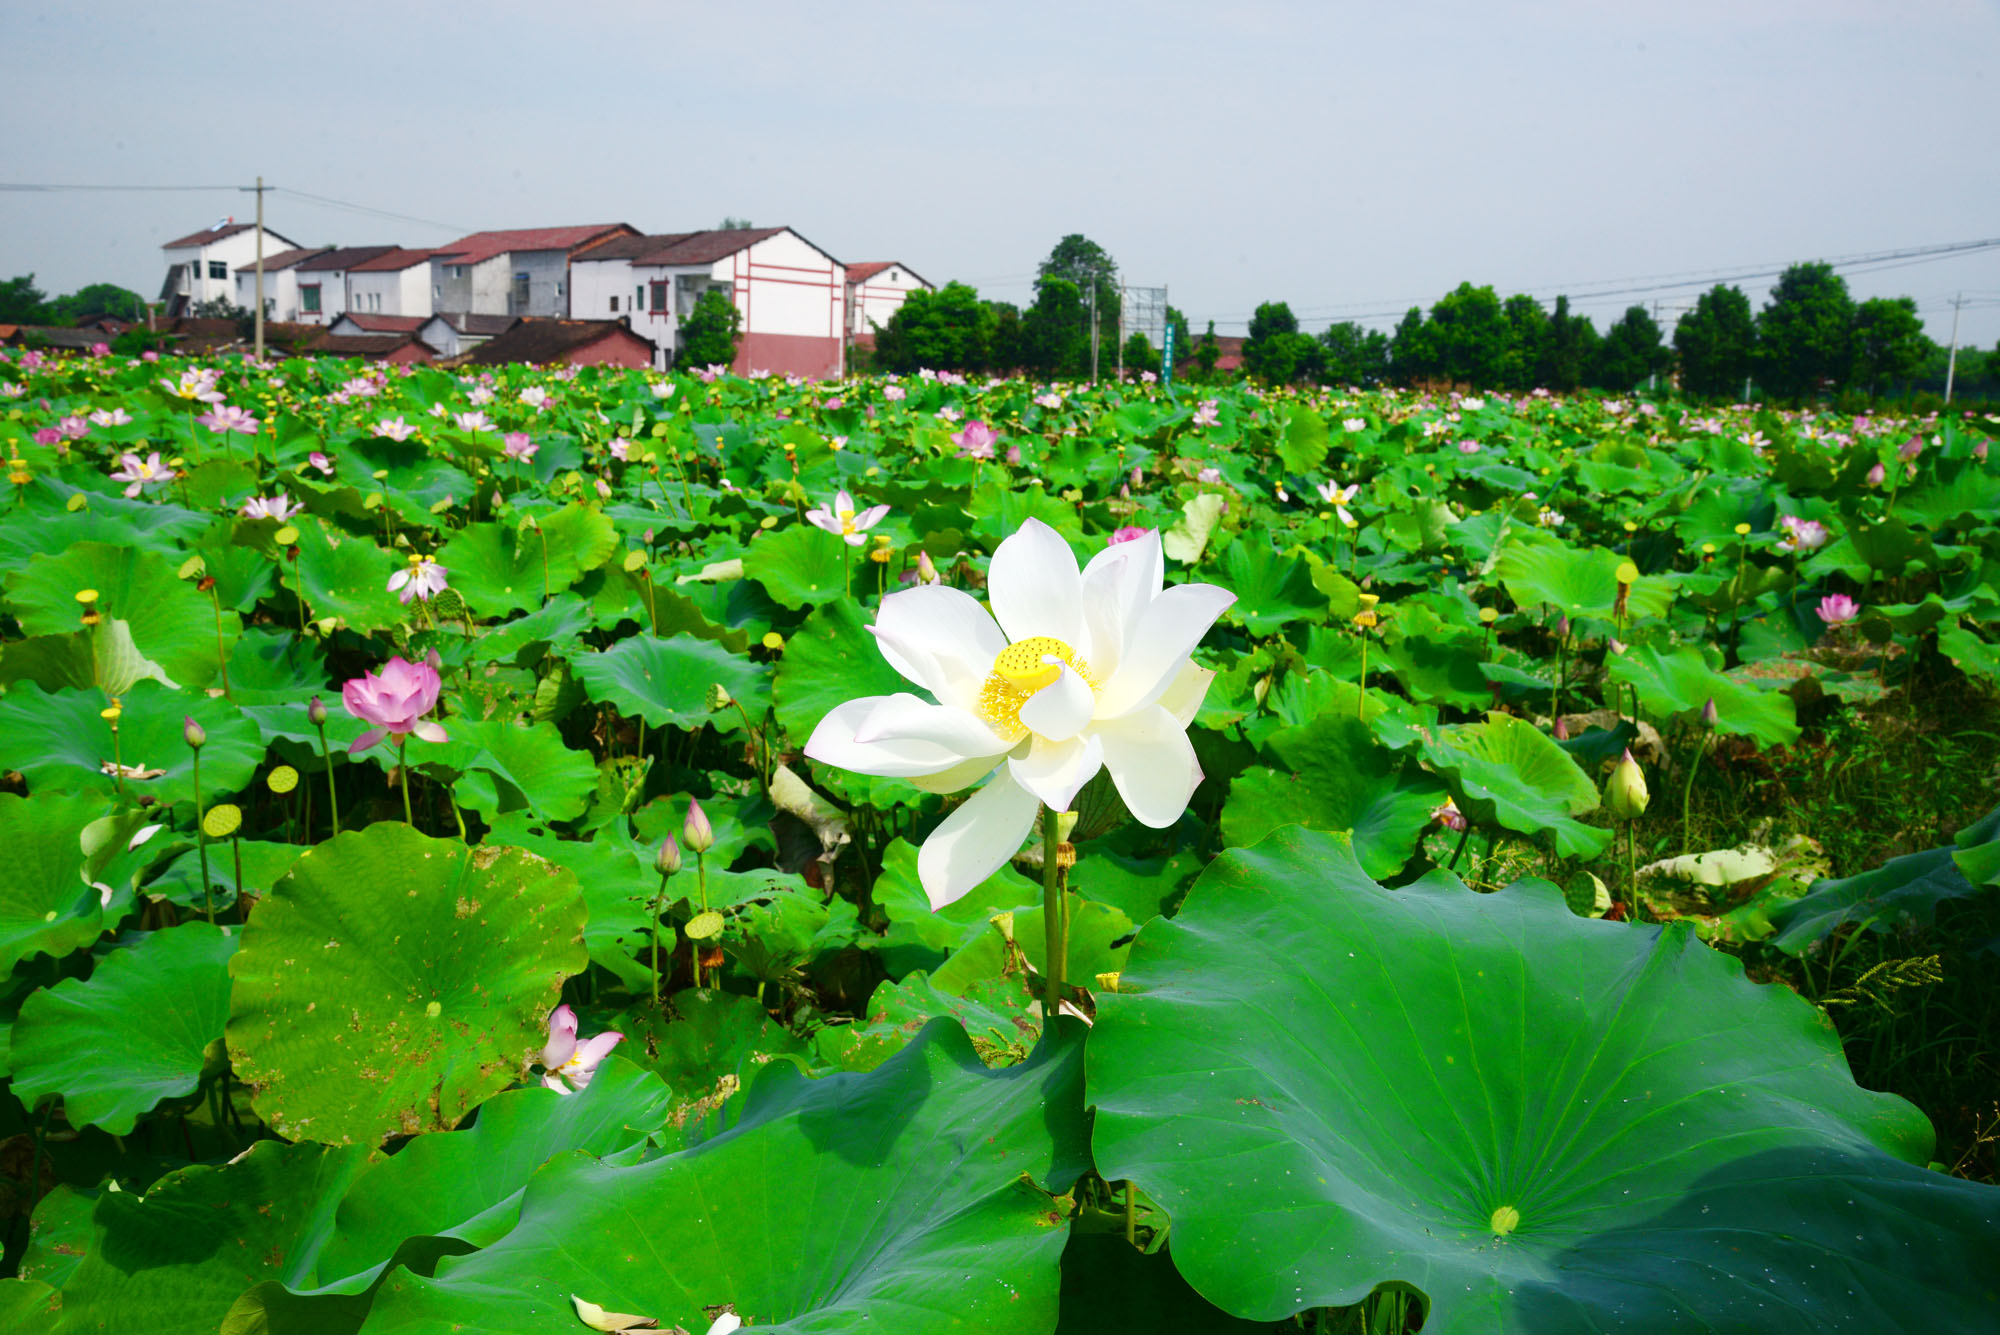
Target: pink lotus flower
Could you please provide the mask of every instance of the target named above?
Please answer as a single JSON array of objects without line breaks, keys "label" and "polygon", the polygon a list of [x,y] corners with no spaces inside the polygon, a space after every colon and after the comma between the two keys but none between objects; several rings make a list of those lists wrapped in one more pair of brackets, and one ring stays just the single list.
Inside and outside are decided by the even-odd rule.
[{"label": "pink lotus flower", "polygon": [[809,511],[804,516],[807,521],[817,527],[841,537],[850,546],[863,546],[866,542],[865,532],[889,513],[888,505],[878,505],[857,513],[853,499],[844,489],[837,493],[832,507],[821,506]]},{"label": "pink lotus flower", "polygon": [[1898,450],[1898,458],[1906,462],[1916,459],[1922,452],[1924,448],[1924,443],[1921,437],[1912,436]]},{"label": "pink lotus flower", "polygon": [[621,437],[613,441],[609,447],[609,452],[614,459],[622,462],[628,460],[631,443],[630,439]]},{"label": "pink lotus flower", "polygon": [[531,461],[539,448],[525,432],[510,432],[505,435],[503,451],[507,458],[521,462]]},{"label": "pink lotus flower", "polygon": [[373,725],[349,746],[350,754],[359,754],[391,735],[414,734],[424,740],[441,744],[449,739],[443,727],[423,717],[437,705],[442,683],[437,670],[426,662],[413,663],[394,655],[378,674],[370,672],[342,684],[342,701],[351,715]]},{"label": "pink lotus flower", "polygon": [[1830,627],[1842,625],[1854,619],[1860,610],[1859,605],[1849,596],[1842,594],[1833,594],[1823,597],[1815,610],[1820,619]]},{"label": "pink lotus flower", "polygon": [[453,423],[461,430],[474,433],[492,429],[493,424],[483,411],[455,413],[452,418]]},{"label": "pink lotus flower", "polygon": [[400,415],[394,418],[381,419],[373,426],[375,436],[399,442],[406,441],[417,432],[417,427],[408,423]]},{"label": "pink lotus flower", "polygon": [[1151,530],[1137,526],[1124,526],[1115,530],[1109,537],[1108,545],[1116,545],[1141,539],[1147,536]]},{"label": "pink lotus flower", "polygon": [[268,519],[283,522],[301,511],[303,507],[290,501],[283,491],[270,498],[253,498],[243,506],[241,513],[245,518]]},{"label": "pink lotus flower", "polygon": [[1886,471],[1884,465],[1878,461],[1867,473],[1865,479],[1868,485],[1879,486],[1883,483],[1886,477]]},{"label": "pink lotus flower", "polygon": [[1048,410],[1060,409],[1064,402],[1063,396],[1053,391],[1036,396],[1032,400],[1035,404]]},{"label": "pink lotus flower", "polygon": [[1197,481],[1201,483],[1220,483],[1221,475],[1218,468],[1210,466],[1201,468],[1197,474]]},{"label": "pink lotus flower", "polygon": [[564,1003],[552,1013],[548,1022],[548,1040],[540,1056],[545,1072],[543,1085],[565,1095],[588,1086],[600,1064],[623,1039],[622,1033],[611,1031],[602,1032],[578,1043],[578,1019],[572,1008]]},{"label": "pink lotus flower", "polygon": [[907,391],[899,385],[890,384],[883,387],[883,396],[887,401],[895,402],[904,400],[907,396]]},{"label": "pink lotus flower", "polygon": [[156,450],[143,459],[138,454],[128,452],[121,455],[121,468],[110,473],[110,480],[128,483],[124,491],[125,497],[136,497],[149,485],[171,480],[175,475],[172,469],[162,466],[161,455]]},{"label": "pink lotus flower", "polygon": [[196,419],[201,424],[218,433],[232,432],[255,435],[261,426],[260,421],[246,410],[225,404],[221,404]]},{"label": "pink lotus flower", "polygon": [[1791,552],[1812,552],[1825,545],[1830,540],[1830,534],[1824,525],[1814,520],[1801,519],[1795,516],[1785,515],[1779,517],[1780,526],[1786,531],[1777,544],[1780,550]]},{"label": "pink lotus flower", "polygon": [[335,471],[333,462],[328,455],[320,451],[314,451],[309,454],[308,463],[315,469],[325,475],[331,476]]},{"label": "pink lotus flower", "polygon": [[93,357],[107,357],[111,351],[110,344],[101,341],[90,345],[89,354]]},{"label": "pink lotus flower", "polygon": [[1215,399],[1205,399],[1200,402],[1192,418],[1192,424],[1198,426],[1211,426],[1217,424],[1219,413],[1219,401]]},{"label": "pink lotus flower", "polygon": [[37,429],[33,434],[32,438],[35,444],[48,447],[63,445],[63,438],[58,430],[52,427]]},{"label": "pink lotus flower", "polygon": [[427,555],[411,555],[407,568],[392,575],[387,584],[388,591],[399,592],[399,600],[406,606],[414,599],[428,600],[448,587],[447,568],[437,563],[434,557]]},{"label": "pink lotus flower", "polygon": [[977,459],[992,459],[995,455],[994,446],[998,439],[997,433],[981,420],[973,419],[951,437],[954,444],[958,446],[962,457]]},{"label": "pink lotus flower", "polygon": [[133,419],[121,408],[94,410],[89,417],[91,423],[100,427],[112,427],[130,424]]},{"label": "pink lotus flower", "polygon": [[72,440],[81,438],[89,433],[90,425],[84,418],[78,415],[69,415],[64,417],[57,423],[56,430],[63,439]]}]

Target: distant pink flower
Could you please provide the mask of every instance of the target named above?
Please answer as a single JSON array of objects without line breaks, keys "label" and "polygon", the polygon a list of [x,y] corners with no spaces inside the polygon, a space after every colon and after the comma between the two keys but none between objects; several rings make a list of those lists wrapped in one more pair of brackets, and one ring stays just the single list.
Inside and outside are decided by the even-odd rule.
[{"label": "distant pink flower", "polygon": [[532,460],[539,448],[525,432],[510,432],[505,435],[503,451],[506,457],[513,460],[524,462]]},{"label": "distant pink flower", "polygon": [[623,1035],[615,1031],[602,1032],[578,1043],[578,1019],[573,1010],[566,1004],[558,1007],[548,1020],[548,1040],[540,1058],[545,1071],[543,1085],[565,1095],[588,1086],[600,1064],[622,1040]]},{"label": "distant pink flower", "polygon": [[841,537],[850,546],[863,546],[866,542],[865,532],[889,513],[888,505],[878,505],[857,513],[853,499],[845,490],[840,490],[831,508],[823,506],[806,512],[805,519],[815,526]]},{"label": "distant pink flower", "polygon": [[104,357],[109,355],[111,351],[109,343],[99,341],[90,345],[89,354],[94,357]]},{"label": "distant pink flower", "polygon": [[1849,596],[1842,594],[1833,594],[1823,597],[1815,610],[1820,619],[1830,627],[1842,625],[1854,619],[1860,610],[1859,605]]},{"label": "distant pink flower", "polygon": [[1210,466],[1201,468],[1197,474],[1197,481],[1201,483],[1220,483],[1221,475],[1218,468]]},{"label": "distant pink flower", "polygon": [[962,457],[977,459],[992,459],[995,455],[994,447],[998,437],[989,425],[978,419],[973,419],[951,437],[954,444],[958,446]]},{"label": "distant pink flower", "polygon": [[112,427],[130,424],[133,419],[121,408],[94,410],[89,417],[90,422],[99,427]]},{"label": "distant pink flower", "polygon": [[1141,382],[1148,384],[1157,383],[1158,379],[1157,374],[1149,370],[1141,372]]},{"label": "distant pink flower", "polygon": [[399,600],[406,606],[414,599],[428,600],[448,587],[447,568],[437,563],[434,557],[426,555],[414,555],[409,558],[408,567],[392,575],[387,584],[388,591],[399,592]]},{"label": "distant pink flower", "polygon": [[331,476],[335,470],[333,462],[328,455],[320,451],[314,451],[309,454],[308,461],[309,465],[323,474]]},{"label": "distant pink flower", "polygon": [[367,673],[343,683],[342,700],[351,716],[373,725],[349,746],[350,755],[364,751],[391,735],[414,734],[424,740],[439,744],[449,739],[443,727],[423,717],[437,705],[442,683],[437,670],[426,662],[413,663],[394,655],[378,673]]},{"label": "distant pink flower", "polygon": [[475,406],[482,406],[492,402],[495,396],[492,390],[483,385],[472,390],[468,396],[468,401]]},{"label": "distant pink flower", "polygon": [[243,506],[241,513],[244,517],[268,519],[282,522],[299,513],[303,507],[290,501],[283,491],[270,498],[253,498]]},{"label": "distant pink flower", "polygon": [[1865,479],[1869,486],[1879,486],[1885,481],[1886,473],[1884,465],[1878,461],[1867,473]]},{"label": "distant pink flower", "polygon": [[935,415],[939,420],[951,423],[960,422],[962,415],[959,410],[950,406],[946,406],[937,410]]},{"label": "distant pink flower", "polygon": [[246,410],[225,404],[218,404],[210,412],[195,419],[201,424],[218,433],[236,433],[256,435],[260,427],[260,421]]},{"label": "distant pink flower", "polygon": [[1063,396],[1053,391],[1034,397],[1032,401],[1037,405],[1049,410],[1061,409],[1064,402]]},{"label": "distant pink flower", "polygon": [[609,447],[609,451],[613,458],[620,461],[628,460],[631,441],[627,438],[622,437],[613,441]]},{"label": "distant pink flower", "polygon": [[1924,443],[1921,437],[1912,436],[1898,450],[1898,458],[1906,462],[1916,459],[1922,452],[1924,448]]},{"label": "distant pink flower", "polygon": [[1352,503],[1359,489],[1359,483],[1341,487],[1329,480],[1318,485],[1317,490],[1323,502],[1333,507],[1341,523],[1349,527],[1357,527],[1357,522],[1347,507]]},{"label": "distant pink flower", "polygon": [[81,438],[89,433],[90,425],[84,418],[78,415],[68,415],[59,420],[56,429],[60,436],[68,441]]},{"label": "distant pink flower", "polygon": [[1217,424],[1219,413],[1219,401],[1215,399],[1204,399],[1199,404],[1197,409],[1192,418],[1193,425],[1200,426],[1211,426]]},{"label": "distant pink flower", "polygon": [[171,480],[175,475],[172,469],[163,466],[159,452],[152,452],[143,459],[137,454],[128,452],[120,456],[121,467],[109,474],[110,480],[127,483],[123,495],[134,498],[150,485]]},{"label": "distant pink flower", "polygon": [[373,427],[374,434],[378,437],[389,439],[398,442],[406,441],[417,432],[417,427],[406,422],[402,416],[380,419]]},{"label": "distant pink flower", "polygon": [[150,363],[159,361],[159,352],[151,350],[146,350],[141,353],[141,361]]},{"label": "distant pink flower", "polygon": [[1801,519],[1795,516],[1784,515],[1779,518],[1780,526],[1787,531],[1777,544],[1780,550],[1791,552],[1812,552],[1825,545],[1830,540],[1830,534],[1824,525],[1815,520]]},{"label": "distant pink flower", "polygon": [[32,436],[34,443],[43,446],[57,446],[63,443],[63,438],[58,430],[52,427],[37,429]]},{"label": "distant pink flower", "polygon": [[474,411],[454,414],[452,419],[455,426],[464,431],[475,432],[493,429],[493,424],[483,412]]},{"label": "distant pink flower", "polygon": [[899,385],[890,384],[883,387],[883,397],[887,400],[893,402],[904,400],[907,396],[907,391]]},{"label": "distant pink flower", "polygon": [[1457,447],[1462,454],[1469,455],[1481,452],[1482,446],[1477,442],[1469,440],[1461,440]]},{"label": "distant pink flower", "polygon": [[1143,539],[1152,530],[1137,526],[1125,526],[1117,529],[1110,536],[1108,542],[1110,546]]}]

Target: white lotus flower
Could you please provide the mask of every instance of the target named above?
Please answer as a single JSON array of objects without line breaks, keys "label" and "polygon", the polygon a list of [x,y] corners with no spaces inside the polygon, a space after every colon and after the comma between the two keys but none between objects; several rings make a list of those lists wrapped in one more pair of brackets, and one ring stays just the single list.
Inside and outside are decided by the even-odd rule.
[{"label": "white lotus flower", "polygon": [[943,585],[913,588],[884,598],[872,629],[887,662],[932,698],[907,692],[848,701],[823,718],[804,749],[811,758],[855,772],[907,778],[931,792],[954,793],[996,770],[993,779],[937,827],[919,853],[919,876],[934,907],[957,900],[1003,865],[1029,835],[1041,806],[1066,811],[1083,785],[1105,767],[1133,816],[1150,827],[1165,828],[1180,817],[1203,775],[1186,731],[1214,673],[1192,665],[1189,654],[1236,595],[1205,583],[1166,587],[1159,533],[1109,546],[1079,572],[1073,552],[1056,530],[1032,518],[999,545],[990,566],[988,588],[992,614],[965,592]]}]

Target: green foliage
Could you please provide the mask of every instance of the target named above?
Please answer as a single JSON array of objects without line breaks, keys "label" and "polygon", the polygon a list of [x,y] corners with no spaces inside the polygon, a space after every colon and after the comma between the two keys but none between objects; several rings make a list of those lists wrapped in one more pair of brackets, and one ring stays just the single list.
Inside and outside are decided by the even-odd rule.
[{"label": "green foliage", "polygon": [[676,358],[677,364],[689,367],[733,364],[741,332],[742,314],[727,294],[719,289],[711,288],[701,293],[690,313],[682,320],[679,332],[680,344]]},{"label": "green foliage", "polygon": [[1672,359],[1662,341],[1661,330],[1643,305],[1632,305],[1607,332],[1597,350],[1592,375],[1593,384],[1601,388],[1621,392],[1629,391],[1648,378],[1665,370]]},{"label": "green foliage", "polygon": [[1758,346],[1756,358],[1759,384],[1779,398],[1796,399],[1816,395],[1824,385],[1840,381],[1853,365],[1855,354],[1855,308],[1844,279],[1825,263],[1804,263],[1787,267],[1772,292],[1771,299],[1757,317]]},{"label": "green foliage", "polygon": [[937,291],[919,290],[911,292],[876,335],[875,364],[879,370],[910,372],[923,368],[965,372],[981,370],[994,364],[992,344],[998,317],[991,305],[981,302],[974,288],[953,281]]},{"label": "green foliage", "polygon": [[1693,309],[1674,326],[1673,343],[1679,366],[1680,387],[1685,393],[1711,399],[1739,399],[1753,370],[1756,330],[1749,299],[1738,286],[1718,284],[1698,298]]}]

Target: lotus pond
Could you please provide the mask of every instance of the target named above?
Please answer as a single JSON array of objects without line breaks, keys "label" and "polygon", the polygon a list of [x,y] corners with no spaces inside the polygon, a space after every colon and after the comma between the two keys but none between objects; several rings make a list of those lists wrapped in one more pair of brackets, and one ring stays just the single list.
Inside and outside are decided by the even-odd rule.
[{"label": "lotus pond", "polygon": [[8,491],[0,524],[1,1209],[8,1229],[0,1327],[27,1332],[1048,1331],[1966,1331],[2000,1329],[2000,807],[2000,467],[1996,417],[1872,418],[1651,401],[907,379],[818,384],[711,376],[21,357],[0,364]]}]

